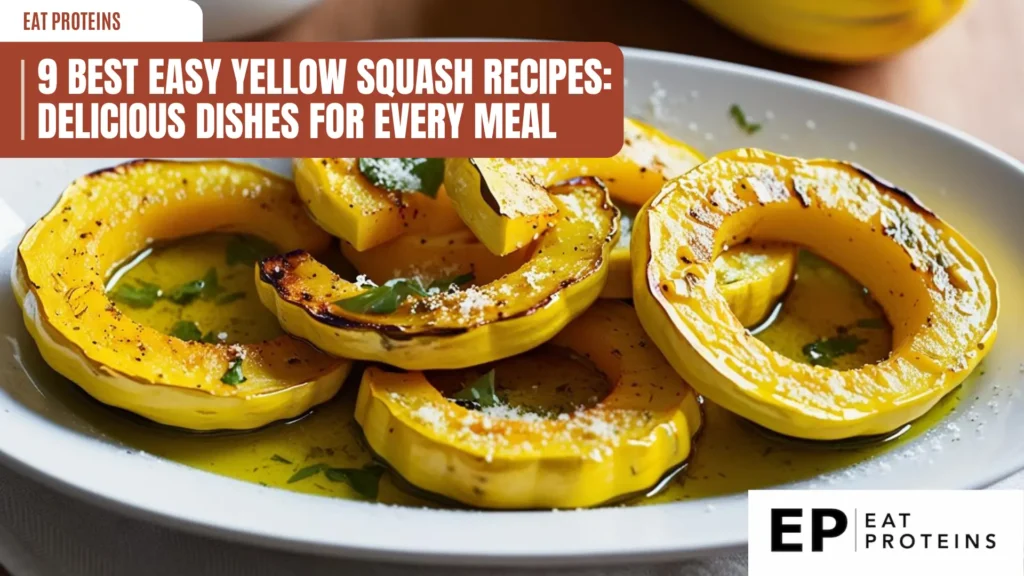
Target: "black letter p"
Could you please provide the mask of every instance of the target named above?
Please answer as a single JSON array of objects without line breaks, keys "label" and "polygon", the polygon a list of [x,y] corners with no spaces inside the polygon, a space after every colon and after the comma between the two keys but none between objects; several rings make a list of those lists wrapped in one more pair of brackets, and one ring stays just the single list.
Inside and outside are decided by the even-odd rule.
[{"label": "black letter p", "polygon": [[[811,531],[812,549],[813,552],[819,552],[823,551],[823,540],[826,538],[834,538],[844,533],[848,525],[848,521],[846,516],[842,511],[835,509],[812,509],[812,527]],[[833,518],[835,525],[830,529],[824,529],[824,517]]]}]

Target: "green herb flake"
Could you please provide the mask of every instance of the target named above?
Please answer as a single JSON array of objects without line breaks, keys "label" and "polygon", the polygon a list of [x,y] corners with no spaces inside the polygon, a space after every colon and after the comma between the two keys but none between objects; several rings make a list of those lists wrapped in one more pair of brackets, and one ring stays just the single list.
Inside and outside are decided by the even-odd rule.
[{"label": "green herb flake", "polygon": [[252,266],[258,261],[278,253],[279,249],[271,243],[261,238],[254,236],[233,236],[228,242],[226,246],[226,262],[229,266],[238,265]]},{"label": "green herb flake", "polygon": [[223,294],[216,298],[215,303],[218,305],[223,305],[231,303],[246,297],[246,294],[243,290],[242,291]]},{"label": "green herb flake", "polygon": [[277,454],[273,454],[270,460],[281,463],[290,465],[293,462]]},{"label": "green herb flake", "polygon": [[232,360],[227,370],[221,378],[221,382],[231,386],[235,386],[246,381],[246,377],[242,374],[242,358],[237,358]]},{"label": "green herb flake", "polygon": [[327,469],[329,467],[324,463],[318,463],[300,469],[293,474],[287,481],[288,484],[294,483],[318,474]]},{"label": "green herb flake", "polygon": [[217,334],[212,331],[208,331],[205,335],[202,336],[201,341],[205,343],[214,344],[218,344],[223,342],[217,335]]},{"label": "green herb flake", "polygon": [[373,186],[396,192],[418,192],[434,198],[444,178],[444,158],[359,158],[358,163],[359,170]]},{"label": "green herb flake", "polygon": [[738,104],[734,104],[729,108],[729,113],[739,128],[751,136],[761,130],[762,126],[760,123],[755,123],[749,122],[747,116]]},{"label": "green herb flake", "polygon": [[119,283],[110,293],[110,297],[115,301],[134,308],[149,308],[153,306],[158,299],[162,296],[162,292],[159,286],[151,283],[140,281],[136,281],[137,285],[133,286],[125,283]]},{"label": "green herb flake", "polygon": [[461,402],[470,403],[480,407],[491,407],[500,404],[501,400],[497,395],[495,389],[495,370],[492,369],[468,386],[453,395],[451,399]]},{"label": "green herb flake", "polygon": [[884,319],[875,317],[876,318],[867,318],[856,320],[855,326],[859,328],[872,329],[886,329],[886,322]]},{"label": "green herb flake", "polygon": [[390,280],[383,285],[371,288],[358,295],[345,299],[339,300],[333,303],[345,310],[356,313],[385,314],[394,312],[406,298],[415,295],[423,297],[429,295],[417,280],[399,279]]},{"label": "green herb flake", "polygon": [[428,288],[428,290],[437,289],[445,292],[451,285],[462,287],[461,286],[473,281],[476,276],[472,273],[467,273],[465,274],[457,275],[438,279],[432,282]]},{"label": "green herb flake", "polygon": [[203,339],[203,335],[198,326],[194,321],[182,320],[175,323],[171,328],[170,335],[176,338],[186,341],[200,341]]},{"label": "green herb flake", "polygon": [[384,471],[380,466],[371,465],[361,469],[351,468],[327,468],[324,472],[326,478],[333,482],[342,482],[348,484],[352,489],[365,498],[372,500],[377,500],[379,481]]},{"label": "green herb flake", "polygon": [[201,279],[191,281],[178,286],[173,289],[168,293],[167,298],[176,304],[185,306],[201,296],[205,299],[213,298],[219,295],[224,290],[219,285],[217,270],[211,267]]},{"label": "green herb flake", "polygon": [[856,352],[860,346],[868,341],[848,333],[833,337],[819,340],[806,345],[801,349],[804,355],[812,365],[829,367],[833,365],[836,358]]}]

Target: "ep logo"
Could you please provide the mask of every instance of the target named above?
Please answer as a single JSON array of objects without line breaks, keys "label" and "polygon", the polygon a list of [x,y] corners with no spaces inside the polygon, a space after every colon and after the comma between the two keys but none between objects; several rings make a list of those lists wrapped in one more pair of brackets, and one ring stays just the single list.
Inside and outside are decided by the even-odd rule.
[{"label": "ep logo", "polygon": [[811,552],[823,552],[825,540],[838,537],[845,533],[849,525],[849,519],[844,511],[833,508],[813,508],[806,510],[799,508],[770,508],[770,551],[775,552],[803,552],[805,548],[803,540],[793,535],[801,535],[804,531],[805,520],[809,520],[808,524],[810,547]]},{"label": "ep logo", "polygon": [[1024,490],[945,491],[867,491],[795,490],[752,490],[748,495],[749,576],[822,576],[863,576],[867,574],[927,574],[931,576],[962,576],[966,574],[983,574],[987,576],[1024,576]]}]

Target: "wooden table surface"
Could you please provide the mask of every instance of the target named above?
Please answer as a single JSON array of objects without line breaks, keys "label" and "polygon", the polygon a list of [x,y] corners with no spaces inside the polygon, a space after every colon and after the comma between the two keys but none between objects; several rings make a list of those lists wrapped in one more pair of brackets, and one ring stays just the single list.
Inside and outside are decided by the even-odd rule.
[{"label": "wooden table surface", "polygon": [[921,44],[885,62],[853,66],[812,62],[777,54],[733,34],[679,0],[324,0],[322,4],[264,37],[269,40],[293,41],[417,37],[491,37],[610,41],[619,44],[709,57],[752,65],[824,81],[879,97],[922,113],[981,138],[1022,160],[1024,155],[1024,0],[976,0],[952,23]]}]

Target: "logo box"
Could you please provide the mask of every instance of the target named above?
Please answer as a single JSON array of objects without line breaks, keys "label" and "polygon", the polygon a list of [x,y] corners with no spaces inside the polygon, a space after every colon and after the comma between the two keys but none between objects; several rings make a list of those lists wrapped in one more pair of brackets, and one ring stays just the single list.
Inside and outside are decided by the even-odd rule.
[{"label": "logo box", "polygon": [[821,576],[912,574],[935,576],[977,574],[989,576],[1024,576],[1024,491],[839,491],[817,490],[762,490],[750,492],[748,508],[749,572],[750,576]]}]

